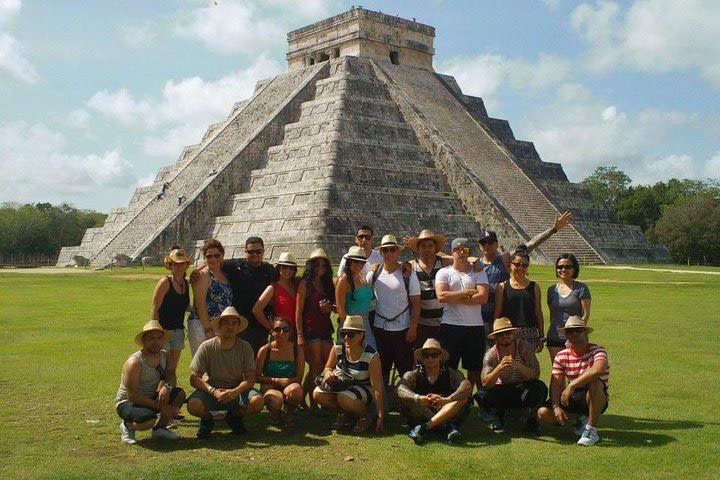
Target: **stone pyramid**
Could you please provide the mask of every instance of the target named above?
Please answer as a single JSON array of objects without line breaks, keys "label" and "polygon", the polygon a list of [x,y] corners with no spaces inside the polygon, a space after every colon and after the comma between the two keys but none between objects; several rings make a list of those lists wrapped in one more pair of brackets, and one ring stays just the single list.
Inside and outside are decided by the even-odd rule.
[{"label": "stone pyramid", "polygon": [[57,265],[66,265],[83,261],[102,266],[112,262],[135,261],[147,256],[159,259],[175,242],[198,254],[204,238],[216,237],[226,246],[226,257],[244,257],[244,240],[250,236],[261,236],[266,242],[266,256],[272,260],[287,249],[303,260],[317,246],[322,246],[337,261],[353,241],[356,226],[369,223],[378,234],[392,233],[400,237],[428,228],[449,236],[476,236],[480,226],[496,230],[505,248],[513,248],[549,227],[558,211],[573,210],[575,221],[533,252],[537,261],[548,261],[561,252],[574,252],[583,263],[668,261],[667,250],[647,244],[639,228],[620,224],[611,210],[593,205],[588,190],[569,182],[560,165],[541,161],[531,142],[516,140],[507,121],[489,117],[480,98],[464,95],[453,78],[435,73],[432,68],[434,29],[428,25],[357,8],[289,33],[288,72],[258,83],[251,99],[236,103],[226,121],[211,125],[200,143],[185,148],[176,164],[161,168],[152,186],[137,189],[127,207],[112,210],[104,226],[87,230],[80,246],[63,248]]}]

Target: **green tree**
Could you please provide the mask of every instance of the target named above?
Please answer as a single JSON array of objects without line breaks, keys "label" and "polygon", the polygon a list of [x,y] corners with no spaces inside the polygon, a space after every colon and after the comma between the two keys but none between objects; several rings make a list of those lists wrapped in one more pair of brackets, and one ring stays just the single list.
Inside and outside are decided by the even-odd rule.
[{"label": "green tree", "polygon": [[652,230],[652,236],[660,243],[666,245],[674,259],[679,262],[704,263],[718,265],[720,261],[720,199],[706,192],[693,195],[688,195],[679,199],[672,205],[665,207],[662,216]]},{"label": "green tree", "polygon": [[587,187],[591,193],[594,201],[599,204],[606,204],[616,209],[618,200],[627,194],[631,180],[625,173],[614,166],[601,166],[596,168],[590,176],[584,179],[581,183]]}]

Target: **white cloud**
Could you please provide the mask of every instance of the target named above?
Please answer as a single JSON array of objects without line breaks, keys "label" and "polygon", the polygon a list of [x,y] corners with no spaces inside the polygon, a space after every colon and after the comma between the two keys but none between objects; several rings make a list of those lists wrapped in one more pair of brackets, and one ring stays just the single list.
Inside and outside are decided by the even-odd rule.
[{"label": "white cloud", "polygon": [[122,39],[125,44],[132,48],[138,48],[150,45],[158,35],[157,26],[150,23],[144,23],[146,24],[134,25],[125,25],[120,27],[120,34]]},{"label": "white cloud", "polygon": [[594,4],[584,3],[575,8],[571,16],[572,25],[590,45],[586,57],[588,66],[597,71],[605,71],[613,67],[622,66],[646,72],[666,72],[688,70],[697,70],[715,86],[720,87],[720,21],[720,3],[716,0],[637,0],[625,11],[615,2],[601,0]]},{"label": "white cloud", "polygon": [[83,109],[75,109],[67,114],[64,124],[72,128],[82,129],[87,127],[91,118],[90,114],[87,110]]},{"label": "white cloud", "polygon": [[299,26],[297,22],[316,21],[326,17],[333,6],[339,2],[318,0],[257,0],[251,1],[219,0],[216,5],[210,4],[193,10],[187,14],[183,14],[175,29],[176,34],[196,39],[209,49],[225,54],[239,53],[244,54],[254,54],[267,48],[282,47],[285,43],[285,34],[290,30]]},{"label": "white cloud", "polygon": [[706,162],[704,170],[704,175],[709,178],[713,178],[720,181],[720,151],[718,151]]},{"label": "white cloud", "polygon": [[109,92],[105,90],[97,92],[86,102],[87,106],[97,111],[107,117],[116,121],[124,126],[132,126],[144,121],[147,122],[152,110],[151,103],[147,100],[136,100],[127,89],[122,88],[114,92]]},{"label": "white cloud", "polygon": [[6,32],[1,27],[9,22],[19,11],[21,7],[20,0],[0,0],[0,70],[5,70],[17,79],[30,84],[36,83],[39,78],[35,68],[24,55],[22,46],[13,36]]},{"label": "white cloud", "polygon": [[0,25],[7,22],[18,13],[21,7],[21,0],[0,0]]},{"label": "white cloud", "polygon": [[130,163],[116,150],[110,150],[102,153],[78,154],[65,152],[66,142],[65,136],[41,124],[30,125],[25,122],[0,124],[0,150],[3,154],[0,158],[0,170],[4,172],[4,187],[0,196],[1,200],[24,201],[37,200],[38,196],[65,198],[68,194],[93,193],[114,187],[125,188],[133,184],[135,179]]}]

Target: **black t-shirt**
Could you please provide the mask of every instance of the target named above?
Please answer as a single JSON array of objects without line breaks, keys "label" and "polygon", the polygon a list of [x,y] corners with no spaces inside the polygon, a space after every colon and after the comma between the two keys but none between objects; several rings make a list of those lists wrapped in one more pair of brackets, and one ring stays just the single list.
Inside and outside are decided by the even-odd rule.
[{"label": "black t-shirt", "polygon": [[260,266],[254,267],[249,264],[246,259],[229,259],[223,261],[221,268],[231,285],[233,292],[233,305],[239,313],[248,319],[250,328],[259,326],[252,313],[252,309],[265,288],[272,283],[275,274],[274,269],[268,262],[262,262]]}]

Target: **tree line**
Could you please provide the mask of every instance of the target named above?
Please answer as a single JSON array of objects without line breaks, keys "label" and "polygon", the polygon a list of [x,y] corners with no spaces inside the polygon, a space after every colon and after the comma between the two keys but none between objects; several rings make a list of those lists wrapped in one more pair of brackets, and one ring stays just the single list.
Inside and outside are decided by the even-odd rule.
[{"label": "tree line", "polygon": [[640,226],[650,242],[665,245],[676,262],[681,263],[720,265],[720,182],[713,180],[672,179],[652,185],[631,185],[632,181],[625,173],[613,166],[603,167],[598,168],[580,183],[588,187],[595,203],[612,207],[622,222]]},{"label": "tree line", "polygon": [[107,215],[96,211],[78,209],[66,202],[56,206],[49,203],[23,204],[12,202],[7,202],[0,205],[0,261],[6,263],[19,259],[30,259],[44,257],[53,258],[57,256],[62,246],[79,244],[87,228],[103,225]]}]

